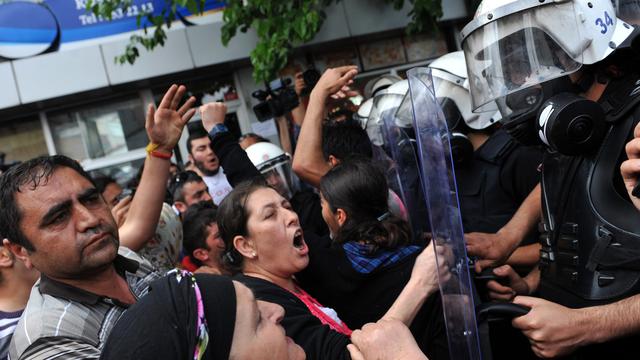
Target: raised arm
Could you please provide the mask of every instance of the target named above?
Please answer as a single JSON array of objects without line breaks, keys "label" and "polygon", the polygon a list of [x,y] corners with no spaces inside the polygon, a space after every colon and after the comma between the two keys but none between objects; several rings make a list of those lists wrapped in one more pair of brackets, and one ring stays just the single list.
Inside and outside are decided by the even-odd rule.
[{"label": "raised arm", "polygon": [[344,97],[349,90],[347,86],[353,81],[353,77],[357,74],[357,66],[345,66],[326,70],[312,91],[307,109],[298,139],[292,165],[294,171],[301,179],[315,187],[318,187],[322,176],[328,172],[330,168],[329,164],[325,161],[322,151],[322,122],[326,111],[325,104],[328,98],[332,96]]},{"label": "raised arm", "polygon": [[210,135],[211,145],[218,158],[226,176],[232,188],[242,182],[262,175],[255,167],[237,141],[228,130],[218,131],[211,137],[212,131],[217,125],[224,124],[225,115],[227,110],[226,106],[222,103],[208,103],[200,107],[200,110],[203,126]]},{"label": "raised arm", "polygon": [[135,251],[139,251],[154,234],[161,213],[169,172],[171,154],[182,133],[184,126],[195,113],[195,109],[191,108],[195,101],[194,97],[189,98],[182,106],[178,107],[186,91],[184,86],[172,85],[165,94],[156,111],[153,105],[149,105],[145,126],[150,143],[147,149],[149,153],[145,161],[144,168],[138,188],[130,206],[125,222],[119,229],[120,244]]},{"label": "raised arm", "polygon": [[294,123],[298,126],[302,126],[304,119],[307,107],[308,98],[308,94],[305,96],[303,96],[302,92],[305,87],[305,83],[302,72],[295,73],[294,89],[299,99],[299,105],[291,111],[292,118]]},{"label": "raised arm", "polygon": [[[385,314],[382,319],[392,320],[396,320],[401,322],[409,327],[417,314],[428,297],[436,292],[439,288],[438,281],[438,267],[436,261],[433,243],[431,243],[416,259],[411,276],[409,280],[396,300]],[[445,261],[441,261],[440,268],[442,274],[447,274]],[[436,248],[443,254],[441,246]],[[442,255],[441,259],[445,258]],[[447,282],[447,279],[442,280]]]}]

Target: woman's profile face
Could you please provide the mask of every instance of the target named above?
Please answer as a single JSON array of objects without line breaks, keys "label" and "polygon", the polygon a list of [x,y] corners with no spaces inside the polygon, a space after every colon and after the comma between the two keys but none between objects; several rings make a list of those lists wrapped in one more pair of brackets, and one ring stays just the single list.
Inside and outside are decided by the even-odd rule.
[{"label": "woman's profile face", "polygon": [[322,211],[322,216],[330,231],[331,236],[333,239],[338,232],[339,232],[340,226],[335,214],[333,213],[329,204],[323,194],[320,194]]},{"label": "woman's profile face", "polygon": [[256,300],[252,292],[245,286],[238,282],[234,281],[237,301],[236,314],[236,320],[231,349],[229,358],[233,360],[243,360],[247,359],[258,360],[266,359],[281,360],[304,360],[306,356],[303,349],[290,338],[286,336],[284,328],[279,324],[284,315],[284,310],[280,305]]},{"label": "woman's profile face", "polygon": [[247,226],[247,234],[246,238],[253,242],[256,255],[253,259],[257,267],[270,275],[287,278],[307,267],[309,261],[308,254],[309,250],[304,240],[297,214],[293,211],[288,201],[272,188],[260,188],[249,195],[246,202],[248,215]]}]

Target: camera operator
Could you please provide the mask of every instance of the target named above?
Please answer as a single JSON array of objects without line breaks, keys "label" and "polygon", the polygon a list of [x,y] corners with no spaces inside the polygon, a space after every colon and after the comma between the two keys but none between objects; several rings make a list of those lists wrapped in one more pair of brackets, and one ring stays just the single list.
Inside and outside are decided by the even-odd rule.
[{"label": "camera operator", "polygon": [[313,67],[302,72],[295,73],[294,87],[295,91],[298,96],[300,104],[291,112],[292,117],[295,127],[295,136],[296,140],[302,125],[309,101],[309,98],[311,91],[315,86],[320,78],[321,74]]}]

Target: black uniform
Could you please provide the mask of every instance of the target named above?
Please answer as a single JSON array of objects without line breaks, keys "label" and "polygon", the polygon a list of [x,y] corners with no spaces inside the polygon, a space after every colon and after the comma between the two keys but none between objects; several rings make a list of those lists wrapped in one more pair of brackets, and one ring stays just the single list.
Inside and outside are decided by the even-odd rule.
[{"label": "black uniform", "polygon": [[[538,148],[521,146],[504,130],[498,128],[485,143],[474,152],[472,158],[456,167],[456,177],[464,232],[476,232],[495,233],[510,220],[526,197],[540,181],[539,165],[542,160],[542,153]],[[512,359],[531,359],[535,358],[530,349],[527,339],[512,327],[510,321],[494,321],[489,324],[493,360]],[[485,282],[476,284],[481,297],[487,301]],[[523,245],[534,243],[537,239],[537,233],[532,233],[523,241]],[[531,269],[517,269],[524,274]]]},{"label": "black uniform", "polygon": [[[604,140],[597,150],[583,156],[569,156],[548,152],[543,161],[542,189],[543,197],[543,214],[541,264],[540,297],[573,308],[601,305],[632,296],[640,292],[640,214],[629,200],[619,172],[620,163],[626,158],[624,147],[632,136],[634,128],[640,118],[640,79],[638,75],[610,83],[599,102],[605,111],[608,126]],[[634,337],[599,345],[589,346],[578,351],[570,357],[576,359],[635,359],[639,356],[634,350],[640,337]]]},{"label": "black uniform", "polygon": [[[540,178],[538,167],[542,160],[542,153],[535,148],[519,145],[505,130],[497,129],[483,145],[474,152],[473,157],[468,163],[456,168],[456,178],[458,189],[463,226],[465,232],[476,232],[495,233],[508,222],[524,200],[539,182]],[[533,243],[536,239],[530,237],[525,243]]]}]

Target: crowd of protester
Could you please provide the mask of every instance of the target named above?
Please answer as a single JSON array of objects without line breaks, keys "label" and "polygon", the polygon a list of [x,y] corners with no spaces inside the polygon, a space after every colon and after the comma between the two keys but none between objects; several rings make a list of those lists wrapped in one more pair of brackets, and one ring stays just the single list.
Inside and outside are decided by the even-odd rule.
[{"label": "crowd of protester", "polygon": [[[103,174],[88,174],[76,160],[60,155],[39,157],[11,166],[0,179],[0,359],[432,359],[451,359],[446,323],[439,287],[451,274],[442,249],[431,241],[426,218],[417,220],[411,195],[391,183],[388,144],[378,144],[369,118],[373,100],[359,108],[348,100],[359,93],[350,87],[359,71],[354,65],[327,69],[309,92],[299,73],[294,84],[301,104],[277,121],[281,147],[252,132],[236,138],[225,124],[225,103],[196,104],[183,85],[172,85],[157,106],[149,105],[146,116],[147,156],[135,179],[124,185]],[[451,133],[462,132],[469,141],[468,161],[453,146],[462,219],[469,253],[476,255],[475,271],[496,264],[490,281],[476,281],[481,300],[514,301],[528,306],[538,313],[536,300],[515,296],[532,294],[539,279],[540,246],[526,239],[540,235],[531,230],[540,219],[539,152],[513,140],[494,117],[480,118],[458,104],[456,121],[447,118]],[[628,193],[633,192],[640,169],[640,124],[624,149],[629,159],[620,168]],[[372,80],[364,91],[379,104],[396,96],[388,88],[407,90],[406,80],[392,75]],[[524,316],[512,324],[523,330],[537,356],[558,355],[535,342],[546,334],[532,333],[540,325]],[[515,337],[512,344],[497,345],[519,359],[530,355],[527,339]],[[187,132],[188,164],[173,164],[173,152],[183,132]],[[432,66],[434,76],[465,59],[458,54]],[[492,334],[511,339],[513,329],[494,329]],[[499,236],[515,239],[489,247]],[[631,196],[634,207],[640,209],[640,200]],[[436,88],[436,97],[447,97]],[[191,121],[197,111],[201,120]]]},{"label": "crowd of protester", "polygon": [[[391,210],[389,190],[383,171],[372,162],[372,146],[364,129],[341,112],[328,112],[334,97],[342,99],[355,95],[348,87],[357,73],[356,67],[329,69],[300,105],[310,109],[295,112],[302,127],[292,156],[254,133],[236,140],[224,126],[226,107],[221,103],[205,104],[196,109],[193,97],[185,99],[186,87],[172,85],[156,108],[150,105],[146,118],[148,155],[136,178],[124,185],[103,174],[90,176],[75,160],[60,155],[39,157],[16,165],[1,176],[2,271],[0,281],[2,325],[1,356],[16,359],[81,358],[270,358],[348,358],[376,352],[385,345],[369,341],[382,332],[406,345],[402,351],[436,359],[449,358],[438,289],[435,254],[423,236],[413,236],[406,221]],[[172,153],[183,131],[188,131],[189,164],[184,169],[171,162]],[[203,122],[187,122],[199,110]],[[331,283],[339,278],[344,284],[334,289]],[[332,253],[333,244],[339,245],[340,253]],[[362,200],[366,202],[354,207],[348,204]]]}]

